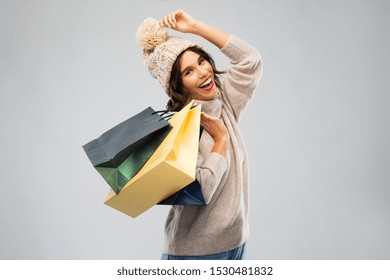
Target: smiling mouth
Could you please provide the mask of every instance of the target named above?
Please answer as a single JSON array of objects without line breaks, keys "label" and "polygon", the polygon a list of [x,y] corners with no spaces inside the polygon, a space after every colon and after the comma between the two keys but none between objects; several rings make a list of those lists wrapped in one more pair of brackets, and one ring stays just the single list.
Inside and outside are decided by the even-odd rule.
[{"label": "smiling mouth", "polygon": [[200,85],[200,88],[205,89],[210,89],[213,85],[213,83],[211,78],[210,76],[207,80]]}]

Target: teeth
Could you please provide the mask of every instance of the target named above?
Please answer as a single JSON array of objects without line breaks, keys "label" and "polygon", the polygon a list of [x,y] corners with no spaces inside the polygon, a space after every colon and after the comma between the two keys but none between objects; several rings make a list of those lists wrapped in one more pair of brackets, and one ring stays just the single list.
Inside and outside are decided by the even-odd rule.
[{"label": "teeth", "polygon": [[211,83],[211,78],[210,78],[206,80],[200,87],[205,87]]}]

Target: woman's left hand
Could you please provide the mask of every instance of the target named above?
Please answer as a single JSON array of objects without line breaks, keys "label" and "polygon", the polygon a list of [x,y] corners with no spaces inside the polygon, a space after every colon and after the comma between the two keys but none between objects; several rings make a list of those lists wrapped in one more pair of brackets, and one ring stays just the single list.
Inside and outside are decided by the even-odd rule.
[{"label": "woman's left hand", "polygon": [[209,115],[205,113],[201,113],[201,123],[204,127],[205,129],[210,135],[214,140],[214,145],[211,151],[211,152],[215,152],[221,154],[226,159],[227,154],[228,152],[229,138],[229,134],[227,129],[223,122],[219,119],[215,117]]},{"label": "woman's left hand", "polygon": [[197,21],[191,16],[183,10],[178,10],[164,17],[160,20],[160,26],[163,27],[167,27],[180,32],[187,33],[192,33],[196,24]]}]

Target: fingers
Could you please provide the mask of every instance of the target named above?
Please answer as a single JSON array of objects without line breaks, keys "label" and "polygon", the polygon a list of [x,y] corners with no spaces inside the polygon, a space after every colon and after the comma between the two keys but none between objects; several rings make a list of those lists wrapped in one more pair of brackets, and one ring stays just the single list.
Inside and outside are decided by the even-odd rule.
[{"label": "fingers", "polygon": [[224,128],[224,125],[220,119],[209,115],[203,112],[202,111],[201,117],[201,121],[200,119],[201,124],[205,126],[205,128],[212,129],[219,129],[217,130]]},{"label": "fingers", "polygon": [[162,27],[173,28],[173,23],[172,25],[170,18],[169,20],[169,16],[170,15],[166,16],[160,20],[160,26]]},{"label": "fingers", "polygon": [[208,119],[208,120],[215,119],[216,119],[216,118],[202,111],[201,114],[201,118]]},{"label": "fingers", "polygon": [[217,119],[213,117],[203,112],[202,111],[201,118],[201,122],[206,122],[208,123],[216,120]]},{"label": "fingers", "polygon": [[171,14],[168,16],[168,20],[171,26],[174,27],[175,27],[176,23],[176,19],[175,14],[176,13]]},{"label": "fingers", "polygon": [[205,113],[206,112],[202,112],[201,115],[201,121],[212,123],[213,122],[219,122],[223,123],[222,122],[220,119]]},{"label": "fingers", "polygon": [[204,127],[205,129],[210,135],[215,140],[227,139],[228,137],[228,132],[225,125],[223,123],[220,119],[209,115],[205,113],[201,113],[201,123]]},{"label": "fingers", "polygon": [[182,12],[181,10],[178,10],[164,17],[160,20],[160,26],[162,27],[175,28],[176,26],[177,21],[177,17],[179,17]]}]

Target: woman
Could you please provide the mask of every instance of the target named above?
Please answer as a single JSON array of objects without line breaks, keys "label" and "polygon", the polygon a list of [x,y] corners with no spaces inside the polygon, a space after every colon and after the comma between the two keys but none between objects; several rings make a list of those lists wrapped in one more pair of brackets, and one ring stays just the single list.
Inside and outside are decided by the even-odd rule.
[{"label": "woman", "polygon": [[[191,99],[202,105],[201,123],[206,130],[200,139],[196,178],[200,182],[207,206],[173,206],[166,221],[165,234],[166,239],[162,259],[242,259],[246,242],[249,236],[248,213],[249,201],[248,162],[246,149],[238,127],[241,115],[253,95],[261,75],[261,62],[259,53],[251,46],[234,36],[219,30],[195,19],[181,9],[164,17],[159,22],[147,18],[137,31],[137,42],[143,46],[144,62],[153,77],[158,79],[170,98],[167,107],[171,110],[181,110]],[[184,33],[191,33],[202,37],[217,46],[231,61],[230,69],[225,72],[218,72],[210,56],[196,43],[180,38],[170,36],[165,32],[166,27]],[[223,82],[219,80],[219,74],[223,74]]]}]

